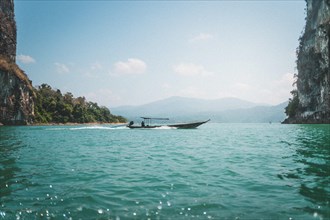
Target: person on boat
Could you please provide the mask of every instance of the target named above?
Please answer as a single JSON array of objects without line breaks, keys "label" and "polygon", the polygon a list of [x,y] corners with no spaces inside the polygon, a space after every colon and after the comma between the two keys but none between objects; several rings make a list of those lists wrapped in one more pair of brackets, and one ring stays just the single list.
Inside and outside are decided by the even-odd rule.
[{"label": "person on boat", "polygon": [[134,123],[134,121],[130,121],[129,126],[132,126]]},{"label": "person on boat", "polygon": [[143,120],[141,123],[141,127],[145,127],[145,122]]}]

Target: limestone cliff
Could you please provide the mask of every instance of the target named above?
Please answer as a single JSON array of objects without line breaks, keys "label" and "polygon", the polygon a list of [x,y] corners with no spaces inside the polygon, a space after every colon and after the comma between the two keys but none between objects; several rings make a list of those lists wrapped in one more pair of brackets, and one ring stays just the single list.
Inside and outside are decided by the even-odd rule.
[{"label": "limestone cliff", "polygon": [[7,125],[22,125],[31,123],[34,115],[34,94],[33,89],[31,83],[23,71],[14,63],[12,63],[3,58],[0,58],[0,88],[1,86],[0,95],[0,123]]},{"label": "limestone cliff", "polygon": [[0,3],[0,54],[4,57],[8,58],[11,62],[15,62],[16,54],[16,25],[14,17],[14,4],[13,0],[1,0]]},{"label": "limestone cliff", "polygon": [[34,96],[33,90],[31,82],[23,71],[15,64],[16,50],[16,25],[14,17],[14,4],[13,0],[0,0],[0,124],[11,125],[29,124],[33,118],[34,112],[34,104],[33,100]]},{"label": "limestone cliff", "polygon": [[300,40],[300,44],[297,53],[297,68],[298,72],[297,83],[297,92],[298,104],[293,115],[286,120],[285,123],[330,123],[330,81],[329,58],[330,43],[329,39],[330,31],[330,0],[306,0],[307,6],[307,13],[305,30]]}]

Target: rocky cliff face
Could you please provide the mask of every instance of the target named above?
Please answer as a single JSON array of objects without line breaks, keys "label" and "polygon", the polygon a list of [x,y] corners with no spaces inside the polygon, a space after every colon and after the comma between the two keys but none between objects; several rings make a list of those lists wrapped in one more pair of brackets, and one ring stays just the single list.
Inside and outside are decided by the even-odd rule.
[{"label": "rocky cliff face", "polygon": [[25,74],[15,63],[11,63],[3,59],[0,58],[0,88],[1,86],[0,95],[0,123],[7,125],[23,125],[31,123],[33,119],[34,115],[34,94],[33,89],[31,83]]},{"label": "rocky cliff face", "polygon": [[285,122],[290,123],[330,123],[330,72],[329,68],[330,32],[330,0],[306,0],[307,4],[307,13],[306,24],[303,36],[301,37],[297,55],[297,68],[298,72],[297,87],[299,103],[294,116],[287,119]]},{"label": "rocky cliff face", "polygon": [[15,62],[16,54],[16,25],[14,17],[14,4],[13,0],[1,0],[0,3],[0,54],[4,57],[8,58],[11,62]]},{"label": "rocky cliff face", "polygon": [[27,124],[32,121],[34,113],[34,104],[33,100],[34,96],[33,90],[31,82],[23,71],[15,64],[16,50],[16,24],[14,18],[14,4],[13,0],[0,0],[0,124],[11,125],[16,125]]}]

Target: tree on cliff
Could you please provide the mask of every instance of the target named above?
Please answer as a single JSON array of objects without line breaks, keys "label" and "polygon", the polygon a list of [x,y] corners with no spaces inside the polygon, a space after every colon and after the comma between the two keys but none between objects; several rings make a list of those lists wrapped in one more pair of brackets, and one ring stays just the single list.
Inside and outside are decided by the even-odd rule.
[{"label": "tree on cliff", "polygon": [[293,97],[289,99],[289,101],[288,105],[285,109],[285,111],[286,115],[290,117],[294,117],[297,111],[299,104],[298,91],[296,90],[292,90],[291,92],[292,96]]},{"label": "tree on cliff", "polygon": [[99,107],[97,103],[90,102],[86,101],[85,97],[74,98],[72,93],[68,92],[63,95],[60,90],[51,89],[53,88],[47,84],[43,84],[35,89],[36,96],[35,105],[35,123],[88,123],[92,122],[109,123],[126,122],[126,119],[120,116],[116,116],[111,114],[109,109],[105,107]]}]

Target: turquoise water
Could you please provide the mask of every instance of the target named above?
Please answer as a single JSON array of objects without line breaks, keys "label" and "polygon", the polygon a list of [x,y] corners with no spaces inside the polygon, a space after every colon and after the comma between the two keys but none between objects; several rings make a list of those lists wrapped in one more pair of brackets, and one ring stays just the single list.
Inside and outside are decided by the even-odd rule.
[{"label": "turquoise water", "polygon": [[197,129],[189,130],[163,129],[133,130],[108,126],[62,126],[0,127],[0,219],[330,219],[330,125],[235,124],[208,123]]}]

